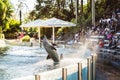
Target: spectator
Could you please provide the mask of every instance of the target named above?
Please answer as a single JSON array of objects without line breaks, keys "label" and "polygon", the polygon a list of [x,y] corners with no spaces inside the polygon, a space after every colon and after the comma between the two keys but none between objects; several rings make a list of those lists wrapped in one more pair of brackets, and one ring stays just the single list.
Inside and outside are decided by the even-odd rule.
[{"label": "spectator", "polygon": [[101,38],[99,41],[99,46],[100,48],[104,47],[104,42]]},{"label": "spectator", "polygon": [[18,37],[18,39],[22,39],[20,38],[24,37],[24,33],[22,32],[21,32]]}]

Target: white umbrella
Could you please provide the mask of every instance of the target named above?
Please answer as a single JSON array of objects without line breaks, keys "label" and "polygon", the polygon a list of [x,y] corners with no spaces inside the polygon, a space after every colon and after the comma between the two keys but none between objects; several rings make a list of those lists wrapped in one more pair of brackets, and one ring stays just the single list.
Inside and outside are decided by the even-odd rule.
[{"label": "white umbrella", "polygon": [[53,42],[54,44],[55,38],[55,32],[54,28],[57,27],[67,27],[76,26],[76,24],[66,21],[59,19],[55,18],[52,18],[48,19],[45,21],[38,19],[40,20],[37,20],[30,22],[26,24],[21,25],[20,27],[39,27],[39,42],[40,40],[40,27],[52,27],[53,31],[52,29],[52,33],[53,37],[52,35]]},{"label": "white umbrella", "polygon": [[53,31],[52,32],[53,37],[52,35],[53,40],[53,44],[55,40],[55,36],[54,32],[55,34],[54,28],[57,27],[67,27],[76,26],[76,24],[66,21],[59,19],[55,18],[51,18],[43,22],[43,26],[46,27],[52,27]]},{"label": "white umbrella", "polygon": [[45,21],[44,20],[38,19],[37,20],[29,22],[25,24],[20,25],[20,27],[28,27],[26,28],[34,27],[38,27],[38,31],[39,39],[39,44],[41,40],[40,37],[40,28],[41,24]]},{"label": "white umbrella", "polygon": [[54,18],[49,18],[51,19],[46,19],[48,20],[44,21],[44,25],[42,26],[53,27],[53,26],[56,27],[63,27],[61,26],[67,27],[72,26],[76,26],[76,24],[66,21],[60,19]]},{"label": "white umbrella", "polygon": [[38,19],[37,20],[29,22],[25,24],[20,25],[20,27],[29,27],[27,28],[32,27],[40,27],[41,23],[43,23],[44,20]]}]

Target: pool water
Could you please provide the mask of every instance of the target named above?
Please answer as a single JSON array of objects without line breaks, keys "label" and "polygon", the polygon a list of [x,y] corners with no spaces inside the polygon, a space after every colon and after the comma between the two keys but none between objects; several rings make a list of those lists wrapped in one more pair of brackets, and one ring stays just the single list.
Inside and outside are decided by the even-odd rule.
[{"label": "pool water", "polygon": [[[78,72],[76,72],[67,76],[67,80],[78,80]],[[87,80],[87,67],[86,67],[82,69],[82,80]],[[57,80],[62,80],[62,78],[61,78]]]},{"label": "pool water", "polygon": [[[22,77],[24,76],[33,75],[40,72],[47,71],[53,69],[55,69],[56,68],[51,61],[49,64],[49,60],[46,60],[47,53],[44,48],[40,48],[39,46],[35,46],[31,47],[27,46],[10,46],[10,49],[6,52],[4,54],[0,54],[0,80],[10,80],[14,78]],[[77,53],[78,51],[78,49],[74,48],[57,48],[59,55],[62,54],[66,55],[71,54]],[[45,62],[48,61],[48,63]],[[72,54],[71,56],[73,56]]]}]

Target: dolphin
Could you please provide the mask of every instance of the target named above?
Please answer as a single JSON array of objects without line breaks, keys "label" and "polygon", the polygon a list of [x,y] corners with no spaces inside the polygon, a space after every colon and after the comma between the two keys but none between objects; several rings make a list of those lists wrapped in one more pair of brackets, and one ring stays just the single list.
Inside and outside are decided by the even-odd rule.
[{"label": "dolphin", "polygon": [[57,49],[47,40],[46,36],[44,36],[43,41],[43,45],[48,54],[47,59],[51,58],[53,61],[58,63],[59,61],[60,63],[59,55],[58,57]]}]

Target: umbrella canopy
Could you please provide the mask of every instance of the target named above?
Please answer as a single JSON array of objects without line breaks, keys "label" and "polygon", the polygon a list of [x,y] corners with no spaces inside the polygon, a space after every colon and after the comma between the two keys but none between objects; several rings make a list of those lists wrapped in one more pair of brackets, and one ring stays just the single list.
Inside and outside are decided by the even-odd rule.
[{"label": "umbrella canopy", "polygon": [[59,19],[55,18],[51,18],[43,22],[43,26],[50,27],[65,27],[76,26],[76,24],[66,21]]},{"label": "umbrella canopy", "polygon": [[57,27],[67,27],[76,26],[76,24],[66,21],[59,19],[55,18],[51,18],[49,19],[45,21],[44,21],[42,26],[47,27],[52,27],[53,31],[52,32],[53,44],[55,40],[55,32],[54,28]]},{"label": "umbrella canopy", "polygon": [[29,22],[25,24],[20,25],[20,27],[29,27],[27,28],[32,27],[40,27],[44,21],[45,20],[38,19],[37,20]]}]

